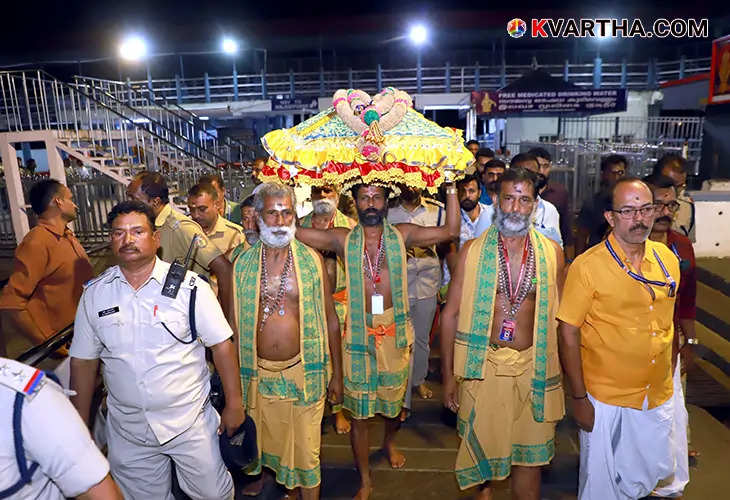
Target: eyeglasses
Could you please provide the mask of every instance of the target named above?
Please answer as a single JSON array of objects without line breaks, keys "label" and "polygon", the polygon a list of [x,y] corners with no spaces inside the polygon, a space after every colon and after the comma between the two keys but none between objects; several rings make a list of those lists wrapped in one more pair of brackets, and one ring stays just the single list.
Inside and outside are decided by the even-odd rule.
[{"label": "eyeglasses", "polygon": [[654,205],[657,213],[659,213],[665,208],[672,213],[677,212],[680,208],[680,203],[676,201],[671,201],[667,203],[660,202],[656,202]]},{"label": "eyeglasses", "polygon": [[621,218],[626,220],[633,219],[637,213],[643,218],[648,217],[656,212],[656,208],[654,204],[637,208],[624,208],[617,210],[610,210],[617,214]]}]

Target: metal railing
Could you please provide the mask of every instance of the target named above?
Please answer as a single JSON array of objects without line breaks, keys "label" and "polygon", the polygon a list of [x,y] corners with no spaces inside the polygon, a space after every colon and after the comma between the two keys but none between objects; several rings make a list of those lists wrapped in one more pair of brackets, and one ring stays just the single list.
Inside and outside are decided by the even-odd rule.
[{"label": "metal railing", "polygon": [[665,116],[633,117],[603,117],[597,116],[581,118],[560,118],[558,134],[560,139],[572,144],[585,143],[589,146],[595,143],[602,144],[601,148],[609,150],[613,148],[625,152],[638,152],[655,147],[674,149],[680,151],[686,147],[686,156],[696,175],[701,154],[704,118],[698,117]]},{"label": "metal railing", "polygon": [[[497,89],[514,81],[532,69],[532,65],[487,65],[453,66],[447,64],[443,66],[388,69],[379,67],[368,70],[345,69],[333,71],[237,74],[191,78],[168,78],[133,81],[132,86],[148,88],[154,92],[155,98],[180,104],[227,102],[242,100],[267,99],[272,96],[295,97],[330,96],[339,88],[359,88],[373,93],[386,86],[394,86],[410,93],[439,93],[468,92],[481,89]],[[644,89],[656,88],[660,83],[709,72],[710,57],[689,59],[682,56],[679,60],[658,62],[654,59],[644,62],[603,63],[598,57],[592,64],[584,64],[543,65],[539,67],[554,76],[582,87]]]},{"label": "metal railing", "polygon": [[551,181],[564,185],[571,195],[573,209],[576,211],[580,209],[582,202],[591,196],[600,189],[600,163],[602,158],[610,154],[621,154],[627,159],[627,175],[642,177],[651,174],[657,160],[666,153],[681,153],[681,148],[664,144],[660,145],[652,144],[631,144],[609,143],[596,141],[575,143],[566,141],[554,142],[540,142],[522,141],[516,149],[520,152],[526,152],[533,147],[541,147],[545,149],[551,154],[553,167],[550,176]]},{"label": "metal railing", "polygon": [[[126,199],[125,187],[107,176],[89,169],[71,168],[66,169],[67,184],[79,209],[77,217],[74,221],[74,233],[86,248],[109,243],[109,228],[107,224],[107,215],[113,206]],[[186,193],[202,176],[214,170],[201,168],[188,170],[168,171],[163,172],[166,178],[170,192],[170,202],[185,211]],[[234,167],[215,171],[221,175],[226,185],[227,198],[239,201],[245,188],[252,182],[249,172]],[[11,249],[17,246],[10,217],[9,204],[0,204],[0,248]],[[21,177],[21,184],[26,197],[32,185],[38,181],[47,177],[43,175]],[[4,183],[0,183],[0,199],[7,199],[7,190]],[[32,221],[36,218],[28,210]]]},{"label": "metal railing", "polygon": [[214,168],[219,165],[225,166],[230,162],[189,139],[145,112],[130,106],[97,87],[67,84],[42,71],[0,72],[0,130],[15,131],[50,130],[55,131],[59,139],[67,145],[106,166],[125,169],[125,173],[130,173],[133,169],[147,167],[153,170],[167,168],[179,169]]},{"label": "metal railing", "polygon": [[237,163],[241,165],[245,162],[254,160],[254,151],[243,143],[235,139],[228,137],[221,139],[206,129],[205,120],[201,120],[199,116],[176,103],[155,95],[153,91],[148,88],[146,83],[139,84],[79,76],[75,76],[74,81],[76,86],[87,89],[92,88],[112,96],[118,101],[122,102],[155,118],[157,122],[192,142],[197,144],[203,149],[216,154],[229,163]]}]

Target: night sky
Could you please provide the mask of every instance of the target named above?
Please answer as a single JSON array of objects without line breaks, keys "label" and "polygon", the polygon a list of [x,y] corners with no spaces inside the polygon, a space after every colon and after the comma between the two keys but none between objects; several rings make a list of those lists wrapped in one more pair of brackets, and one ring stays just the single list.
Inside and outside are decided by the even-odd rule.
[{"label": "night sky", "polygon": [[[490,48],[495,39],[505,38],[504,29],[507,20],[516,17],[588,17],[710,17],[711,39],[713,27],[722,34],[730,33],[730,2],[695,1],[678,4],[669,2],[607,1],[557,2],[558,8],[546,7],[544,1],[479,2],[394,0],[390,2],[369,2],[241,1],[103,1],[24,1],[3,2],[3,28],[0,32],[0,66],[29,62],[86,59],[115,56],[120,38],[133,31],[146,35],[150,52],[183,52],[217,50],[224,34],[234,35],[245,46],[267,48],[272,55],[290,53],[291,57],[314,56],[319,49],[336,51],[363,50],[371,43],[363,40],[382,40],[403,33],[412,19],[424,19],[431,26],[438,49]],[[540,41],[540,49],[554,46],[557,51],[568,51],[570,46],[558,41]],[[653,50],[648,42],[631,40],[632,48]],[[492,38],[459,37],[460,33],[479,33],[481,29]],[[511,41],[508,48],[529,47],[529,40]],[[386,45],[372,42],[373,49],[381,49]],[[664,45],[688,43],[668,41]]]}]

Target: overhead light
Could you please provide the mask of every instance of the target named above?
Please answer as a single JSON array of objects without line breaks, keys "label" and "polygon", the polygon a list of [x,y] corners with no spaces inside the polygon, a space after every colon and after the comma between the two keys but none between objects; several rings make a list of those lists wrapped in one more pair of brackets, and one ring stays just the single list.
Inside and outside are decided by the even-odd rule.
[{"label": "overhead light", "polygon": [[136,124],[146,124],[150,123],[150,120],[146,118],[133,118],[132,121]]},{"label": "overhead light", "polygon": [[204,121],[208,121],[210,118],[207,116],[198,116],[199,120]]},{"label": "overhead light", "polygon": [[418,24],[411,27],[408,35],[412,43],[417,46],[423,45],[426,41],[428,37],[428,31],[426,27],[422,24]]},{"label": "overhead light", "polygon": [[147,49],[146,44],[142,38],[138,36],[130,36],[123,41],[119,49],[119,53],[122,58],[129,61],[137,61],[143,59],[147,54]]},{"label": "overhead light", "polygon": [[225,37],[222,42],[222,49],[224,53],[229,54],[235,54],[238,50],[238,43],[233,39],[229,37]]}]

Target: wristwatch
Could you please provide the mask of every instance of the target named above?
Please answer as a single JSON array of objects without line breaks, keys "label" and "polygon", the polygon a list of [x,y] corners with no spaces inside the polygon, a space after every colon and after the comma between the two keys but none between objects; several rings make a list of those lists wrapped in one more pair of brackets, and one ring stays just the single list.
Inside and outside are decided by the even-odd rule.
[{"label": "wristwatch", "polygon": [[699,340],[696,338],[688,338],[686,341],[687,344],[696,345],[700,344]]}]

